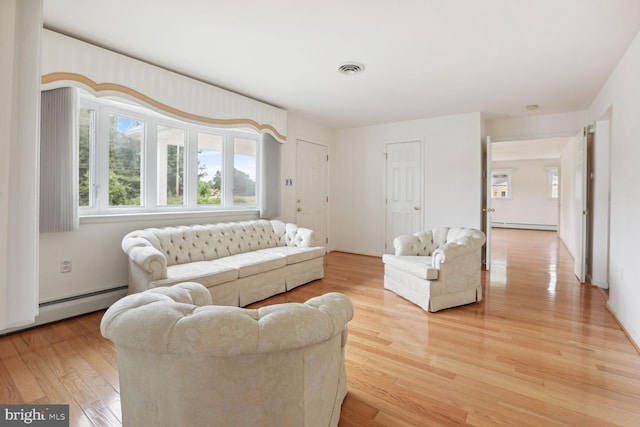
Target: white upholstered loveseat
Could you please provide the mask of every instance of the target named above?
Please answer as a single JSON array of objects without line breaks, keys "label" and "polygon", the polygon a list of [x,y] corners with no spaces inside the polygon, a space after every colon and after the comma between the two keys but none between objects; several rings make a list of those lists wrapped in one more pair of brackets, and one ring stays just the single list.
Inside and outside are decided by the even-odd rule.
[{"label": "white upholstered loveseat", "polygon": [[122,248],[129,257],[129,293],[136,293],[150,288],[171,286],[181,282],[190,281],[202,283],[211,293],[214,304],[221,305],[244,306],[320,278],[324,275],[323,266],[325,247],[313,246],[314,235],[312,230],[278,220],[259,220],[146,229],[129,232],[122,240]]},{"label": "white upholstered loveseat", "polygon": [[481,271],[481,251],[486,238],[483,232],[477,229],[458,227],[444,227],[423,231],[412,234],[399,236],[394,239],[395,254],[383,254],[384,270],[384,287],[427,310],[432,312],[482,300]]},{"label": "white upholstered loveseat", "polygon": [[347,296],[337,293],[329,293],[311,299],[304,303],[286,303],[254,309],[211,305],[211,295],[202,285],[192,282],[154,289],[124,297],[111,306],[104,315],[101,324],[101,333],[115,344],[119,374],[123,426],[208,426],[295,427],[336,426],[339,420],[341,405],[347,391],[344,353],[347,336],[347,323],[353,318],[353,305]]}]

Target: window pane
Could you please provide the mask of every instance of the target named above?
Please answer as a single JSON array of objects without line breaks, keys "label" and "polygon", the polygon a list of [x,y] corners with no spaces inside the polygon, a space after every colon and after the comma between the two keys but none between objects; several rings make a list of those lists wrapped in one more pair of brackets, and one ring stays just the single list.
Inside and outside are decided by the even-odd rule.
[{"label": "window pane", "polygon": [[257,154],[257,141],[239,138],[234,138],[234,169],[233,198],[234,204],[243,204],[256,205],[256,176]]},{"label": "window pane", "polygon": [[551,172],[550,182],[551,188],[551,197],[554,198],[558,198],[559,180],[558,172],[559,171],[555,170]]},{"label": "window pane", "polygon": [[510,174],[501,172],[492,172],[492,198],[510,198]]},{"label": "window pane", "polygon": [[223,140],[222,136],[202,133],[198,133],[198,194],[197,196],[198,204],[207,205],[220,205],[222,198],[222,179],[223,181],[222,166],[223,162],[222,155]]},{"label": "window pane", "polygon": [[185,204],[184,195],[185,144],[186,133],[184,130],[163,126],[158,126],[157,131],[158,184],[158,206],[177,205],[181,205]]},{"label": "window pane", "polygon": [[111,115],[110,120],[109,147],[109,206],[141,206],[141,166],[142,156],[141,149],[144,136],[144,122],[134,119],[121,116]]},{"label": "window pane", "polygon": [[78,164],[78,183],[79,207],[87,207],[91,205],[91,175],[90,164],[92,144],[94,137],[94,130],[95,110],[87,108],[81,108],[79,116],[79,141]]}]

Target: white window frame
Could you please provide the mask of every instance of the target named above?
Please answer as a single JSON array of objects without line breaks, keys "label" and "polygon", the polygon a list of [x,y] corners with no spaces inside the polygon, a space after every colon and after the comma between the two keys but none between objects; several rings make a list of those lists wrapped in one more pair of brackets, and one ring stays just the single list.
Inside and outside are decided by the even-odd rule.
[{"label": "white window frame", "polygon": [[[512,199],[513,195],[512,174],[512,169],[497,169],[491,171],[491,179],[492,187],[491,198],[494,200],[505,200]],[[507,179],[507,183],[508,191],[506,196],[498,196],[494,195],[493,188],[493,181],[494,175],[498,175],[498,174],[502,175],[506,175]]]},{"label": "white window frame", "polygon": [[[555,166],[548,166],[545,168],[547,171],[547,194],[549,198],[555,200],[559,199],[560,187],[560,178],[559,167]],[[553,177],[555,174],[557,177],[557,193],[554,197],[553,190]]]},{"label": "white window frame", "polygon": [[[82,93],[79,104],[81,108],[90,108],[95,110],[93,128],[95,132],[90,139],[90,183],[89,206],[81,206],[78,210],[80,217],[162,213],[181,213],[211,211],[258,211],[260,204],[260,135],[255,131],[247,129],[227,129],[190,123],[165,116],[138,105],[106,99],[99,99]],[[141,206],[109,206],[109,117],[113,114],[132,118],[145,122],[145,133],[141,146]],[[158,188],[157,129],[159,125],[185,130],[186,134],[184,151],[186,159],[184,171],[183,186],[185,204],[179,205],[159,205],[157,192]],[[222,172],[223,176],[221,192],[223,196],[220,205],[198,205],[197,200],[198,169],[197,160],[197,136],[198,132],[223,136]],[[234,159],[233,146],[234,138],[256,140],[256,174],[255,181],[256,203],[249,205],[233,205],[233,177]]]}]

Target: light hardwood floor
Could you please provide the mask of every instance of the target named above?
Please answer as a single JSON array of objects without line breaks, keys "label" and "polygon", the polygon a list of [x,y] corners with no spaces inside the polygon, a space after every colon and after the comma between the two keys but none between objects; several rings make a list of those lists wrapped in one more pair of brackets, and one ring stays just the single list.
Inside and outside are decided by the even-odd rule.
[{"label": "light hardwood floor", "polygon": [[[640,356],[605,306],[605,293],[593,287],[579,284],[573,274],[572,260],[553,232],[496,229],[493,234],[492,272],[483,272],[484,297],[483,302],[430,314],[383,288],[383,268],[380,258],[336,252],[327,255],[325,278],[251,306],[305,300],[320,293],[335,291],[346,293],[354,302],[355,316],[349,327],[346,360],[349,391],[342,408],[340,426],[610,426],[640,426]],[[100,336],[99,327],[102,311],[0,338],[0,403],[70,403],[71,426],[119,426],[121,417],[116,357],[111,343]]]}]

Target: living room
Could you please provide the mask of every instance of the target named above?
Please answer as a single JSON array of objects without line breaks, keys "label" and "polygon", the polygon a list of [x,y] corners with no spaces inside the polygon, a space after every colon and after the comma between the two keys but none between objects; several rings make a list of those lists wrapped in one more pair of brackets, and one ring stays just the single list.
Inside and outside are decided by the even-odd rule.
[{"label": "living room", "polygon": [[[335,101],[334,121],[309,113],[302,107],[288,108],[285,129],[286,141],[281,147],[281,178],[297,184],[296,141],[310,141],[328,147],[329,154],[327,231],[329,251],[346,252],[380,257],[385,251],[385,223],[384,152],[387,144],[418,139],[422,143],[424,160],[422,228],[430,228],[445,224],[482,228],[482,195],[483,143],[488,135],[495,141],[576,135],[584,126],[610,121],[610,199],[608,227],[608,274],[602,287],[608,287],[608,306],[637,346],[640,342],[640,317],[636,305],[640,272],[636,260],[639,254],[635,240],[640,234],[636,218],[640,202],[634,183],[640,179],[640,172],[634,162],[638,152],[640,86],[636,77],[640,71],[640,45],[637,6],[634,2],[615,2],[619,9],[594,2],[591,9],[575,2],[567,10],[548,1],[539,10],[530,3],[523,10],[529,12],[562,9],[564,19],[579,12],[610,17],[601,41],[616,29],[619,39],[613,48],[594,46],[615,53],[616,60],[604,61],[597,78],[583,83],[584,95],[573,93],[575,104],[554,110],[543,100],[548,93],[563,91],[554,82],[536,87],[538,93],[527,92],[519,101],[520,115],[493,114],[485,104],[476,103],[477,108],[457,106],[455,100],[470,90],[471,74],[491,75],[492,67],[505,67],[510,61],[495,58],[491,61],[462,66],[465,71],[457,80],[459,89],[446,92],[419,93],[419,98],[437,99],[440,108],[401,115],[402,97],[391,98],[382,94],[362,99],[354,105],[344,100]],[[87,311],[105,308],[99,294],[117,298],[127,291],[127,258],[119,246],[123,236],[127,231],[148,226],[176,224],[176,217],[147,216],[134,218],[82,218],[77,232],[41,234],[35,242],[15,244],[24,237],[3,237],[2,270],[8,272],[2,284],[3,291],[18,277],[29,283],[37,283],[35,297],[42,314],[59,302],[85,295],[90,299]],[[329,64],[340,85],[326,91],[355,93],[349,86],[360,85],[380,64],[343,53],[336,61],[359,59],[367,66],[361,76],[341,76],[333,69],[337,64]],[[8,70],[5,88],[9,91],[18,79],[13,69],[20,69],[25,59],[16,59],[14,48],[24,48],[19,33],[5,38],[16,42],[2,47],[3,56],[14,58],[3,66],[3,73]],[[279,218],[289,222],[298,222],[296,185],[281,185]],[[11,152],[16,130],[9,124],[15,115],[15,101],[3,101],[1,110],[8,126],[3,126],[3,152]],[[14,217],[29,210],[29,204],[22,205],[18,214],[11,208],[16,204],[3,193],[2,229],[24,230]],[[44,1],[46,32],[55,32],[54,13],[61,3]],[[255,219],[259,211],[217,213],[216,221]],[[386,115],[367,120],[362,117],[370,104],[387,104]],[[3,169],[7,184],[18,169],[6,157]],[[13,310],[12,292],[4,291],[2,302],[5,314]],[[210,220],[208,214],[185,215],[180,220],[195,223]],[[109,46],[109,42],[101,39],[93,43],[126,54],[126,46]],[[64,274],[59,271],[61,259],[72,260],[72,271]],[[573,38],[584,40],[584,34],[568,33],[563,42],[570,45]],[[372,51],[384,45],[384,39],[375,43],[359,40]],[[476,96],[485,98],[504,97],[504,93],[494,91]],[[251,96],[253,87],[226,87]],[[267,99],[257,90],[254,97],[279,106],[279,101]],[[540,108],[532,113],[524,108],[530,103],[540,103]],[[28,274],[13,270],[24,262],[25,270],[37,270]],[[453,67],[445,58],[433,66]],[[578,81],[581,71],[572,71],[569,78]],[[526,12],[509,9],[513,19]],[[13,252],[30,259],[14,261]],[[471,24],[475,18],[467,16],[462,26]],[[580,55],[589,55],[584,42]],[[469,30],[466,40],[472,39],[473,31]],[[33,237],[32,227],[24,234]],[[10,20],[11,14],[3,14],[3,19]],[[490,2],[491,7],[499,8],[497,2]],[[214,83],[223,77],[211,76]],[[409,68],[415,58],[407,58]],[[3,28],[16,28],[15,22]]]}]

